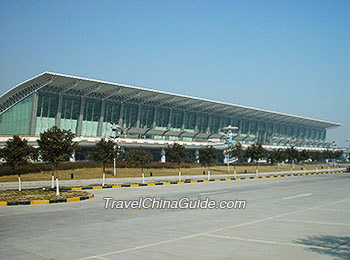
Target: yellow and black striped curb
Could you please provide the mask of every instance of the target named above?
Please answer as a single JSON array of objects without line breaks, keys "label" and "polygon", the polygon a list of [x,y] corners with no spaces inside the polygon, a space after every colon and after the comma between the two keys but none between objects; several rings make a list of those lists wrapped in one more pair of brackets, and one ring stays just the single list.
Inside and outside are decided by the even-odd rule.
[{"label": "yellow and black striped curb", "polygon": [[318,172],[306,173],[290,174],[274,175],[254,177],[237,177],[216,179],[192,180],[188,179],[183,181],[179,181],[159,182],[151,183],[129,184],[112,185],[98,186],[87,186],[81,187],[63,188],[60,190],[67,191],[72,191],[85,190],[94,189],[92,190],[101,189],[115,188],[134,187],[150,186],[165,185],[176,184],[195,183],[219,181],[243,180],[254,179],[277,178],[295,176],[319,175],[327,174],[345,173],[347,172],[342,171],[336,171],[334,172]]},{"label": "yellow and black striped curb", "polygon": [[11,201],[13,202],[0,201],[0,206],[6,206],[25,205],[35,205],[48,204],[61,203],[65,203],[81,201],[91,199],[95,196],[92,194],[91,194],[87,196],[69,198],[65,199],[61,199],[45,200],[41,200],[23,201]]}]

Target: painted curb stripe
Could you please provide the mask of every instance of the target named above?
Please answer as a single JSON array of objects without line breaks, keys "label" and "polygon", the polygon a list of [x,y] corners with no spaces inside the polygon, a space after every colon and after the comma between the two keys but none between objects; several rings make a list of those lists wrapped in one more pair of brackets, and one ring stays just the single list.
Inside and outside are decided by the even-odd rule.
[{"label": "painted curb stripe", "polygon": [[[270,178],[277,178],[295,176],[318,175],[322,174],[326,174],[347,173],[343,171],[334,172],[330,172],[326,171],[327,172],[311,173],[306,173],[278,175],[276,176],[272,175],[268,176],[250,177],[236,177],[219,179],[215,179],[193,180],[187,179],[184,181],[161,182],[155,183],[126,184],[116,185],[96,186],[74,187],[60,190],[65,191],[72,191],[94,189],[118,188],[129,187],[153,186],[158,185],[181,184],[190,183],[195,183],[216,181],[222,181],[250,179],[254,179],[263,178],[261,179]],[[90,199],[89,195],[84,197],[80,197],[77,201],[77,198],[65,199],[51,200],[47,202],[46,200],[40,201],[41,200],[35,201],[8,202],[0,201],[0,206],[23,205],[32,205],[45,204],[60,203],[78,201],[81,200]],[[91,199],[94,196],[92,195]]]},{"label": "painted curb stripe", "polygon": [[95,196],[93,194],[89,194],[91,195],[86,196],[70,198],[66,199],[60,199],[46,200],[42,200],[24,201],[18,201],[6,202],[2,201],[0,202],[0,206],[9,206],[28,205],[39,205],[48,204],[61,203],[65,203],[81,201],[89,199],[91,199]]}]

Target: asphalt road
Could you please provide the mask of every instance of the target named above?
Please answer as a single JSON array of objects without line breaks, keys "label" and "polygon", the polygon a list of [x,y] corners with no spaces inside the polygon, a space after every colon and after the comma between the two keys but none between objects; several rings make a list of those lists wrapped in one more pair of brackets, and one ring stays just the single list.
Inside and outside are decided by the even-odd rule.
[{"label": "asphalt road", "polygon": [[[163,259],[313,259],[350,259],[350,174],[332,174],[295,177],[174,185],[100,190],[93,191],[95,198],[87,201],[64,204],[0,207],[0,259]],[[237,199],[246,201],[246,209],[105,209],[105,197],[112,197],[116,200],[129,200],[144,197],[154,197],[172,200],[186,197],[193,199],[208,197],[216,201]]]}]

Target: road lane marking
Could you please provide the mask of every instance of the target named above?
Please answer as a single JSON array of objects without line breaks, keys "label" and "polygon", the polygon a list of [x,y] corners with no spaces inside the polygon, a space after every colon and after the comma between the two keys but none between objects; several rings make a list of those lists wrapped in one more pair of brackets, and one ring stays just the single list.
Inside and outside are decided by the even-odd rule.
[{"label": "road lane marking", "polygon": [[293,246],[307,248],[312,248],[325,249],[325,247],[313,246],[299,244],[282,242],[265,240],[254,239],[244,238],[235,237],[219,235],[211,234],[203,234],[203,236],[205,236],[219,238],[234,240],[246,241],[251,242],[263,243],[279,245]]},{"label": "road lane marking", "polygon": [[288,188],[283,188],[271,190],[274,192],[286,191],[293,190],[303,189],[305,187],[292,187]]},{"label": "road lane marking", "polygon": [[300,197],[304,197],[312,195],[312,193],[306,193],[308,194],[303,194],[287,197],[281,199],[283,199],[288,200],[286,199],[291,199]]},{"label": "road lane marking", "polygon": [[200,193],[198,194],[202,196],[209,195],[222,194],[226,194],[229,192],[208,192],[204,193]]},{"label": "road lane marking", "polygon": [[183,240],[192,238],[207,234],[213,233],[215,232],[222,231],[234,228],[239,227],[245,226],[258,223],[263,222],[267,220],[271,220],[277,218],[279,218],[290,215],[306,211],[313,209],[319,208],[343,202],[348,201],[350,200],[350,198],[346,198],[348,199],[339,200],[339,201],[332,202],[317,206],[305,208],[300,210],[289,212],[265,218],[252,221],[244,223],[234,225],[209,231],[181,237],[177,238],[149,244],[144,245],[125,249],[121,250],[114,251],[92,256],[81,258],[75,259],[78,260],[83,260],[92,259],[98,257],[104,257],[110,255],[127,252],[151,247]]},{"label": "road lane marking", "polygon": [[350,224],[348,223],[343,223],[327,222],[311,221],[294,220],[286,219],[276,219],[274,220],[281,221],[290,222],[303,223],[318,224],[331,225],[335,225],[350,226]]}]

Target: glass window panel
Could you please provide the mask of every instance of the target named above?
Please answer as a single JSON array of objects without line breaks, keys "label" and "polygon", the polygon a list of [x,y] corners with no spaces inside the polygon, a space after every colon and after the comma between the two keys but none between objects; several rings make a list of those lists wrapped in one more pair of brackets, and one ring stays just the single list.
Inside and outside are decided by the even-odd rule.
[{"label": "glass window panel", "polygon": [[189,129],[194,130],[196,121],[196,117],[195,113],[187,112],[186,111],[185,118],[185,129]]},{"label": "glass window panel", "polygon": [[169,118],[169,110],[163,109],[159,109],[157,113],[157,120],[156,125],[159,127],[166,127],[168,126]]},{"label": "glass window panel", "polygon": [[219,117],[212,116],[210,122],[210,132],[213,133],[218,133],[219,131]]},{"label": "glass window panel", "polygon": [[123,127],[135,127],[136,125],[137,118],[138,106],[134,105],[126,105],[124,106],[123,123]]},{"label": "glass window panel", "polygon": [[154,108],[150,107],[141,107],[140,123],[140,127],[143,128],[151,128],[153,123],[154,115]]},{"label": "glass window panel", "polygon": [[198,114],[197,127],[198,131],[204,133],[208,132],[207,131],[208,125],[208,115],[200,114]]},{"label": "glass window panel", "polygon": [[172,111],[171,120],[171,126],[172,128],[176,128],[180,129],[182,127],[183,113],[184,112],[178,111]]}]

